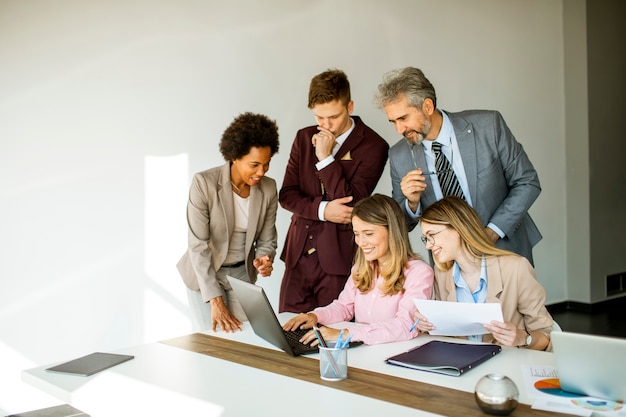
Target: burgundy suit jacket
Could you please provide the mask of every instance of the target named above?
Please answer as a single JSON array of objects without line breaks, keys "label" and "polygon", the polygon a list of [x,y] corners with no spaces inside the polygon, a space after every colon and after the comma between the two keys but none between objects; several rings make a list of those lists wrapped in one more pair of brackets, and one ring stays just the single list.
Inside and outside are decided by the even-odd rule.
[{"label": "burgundy suit jacket", "polygon": [[[318,132],[316,125],[299,130],[293,143],[279,198],[280,205],[293,214],[281,256],[287,268],[293,268],[302,254],[309,234],[314,233],[317,238],[316,247],[322,269],[329,274],[349,276],[355,252],[354,236],[350,224],[340,224],[319,220],[318,207],[322,200],[330,201],[342,197],[353,196],[352,205],[365,197],[370,196],[377,184],[386,164],[389,146],[387,142],[369,127],[364,124],[358,116],[351,116],[355,123],[355,128],[342,145],[335,156],[335,161],[320,171],[314,166],[318,161],[311,140],[313,135]],[[321,183],[326,193],[324,198]]]}]

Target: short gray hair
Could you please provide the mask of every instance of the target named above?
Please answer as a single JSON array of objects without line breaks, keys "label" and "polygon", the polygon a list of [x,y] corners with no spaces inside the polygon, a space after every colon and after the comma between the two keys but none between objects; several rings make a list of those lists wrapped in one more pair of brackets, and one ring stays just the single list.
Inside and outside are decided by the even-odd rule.
[{"label": "short gray hair", "polygon": [[390,103],[397,101],[401,96],[405,96],[411,106],[421,109],[425,99],[430,98],[433,102],[435,108],[436,106],[436,94],[433,86],[420,69],[412,67],[406,67],[387,72],[383,77],[383,81],[378,87],[378,92],[375,97],[376,104],[381,108]]}]

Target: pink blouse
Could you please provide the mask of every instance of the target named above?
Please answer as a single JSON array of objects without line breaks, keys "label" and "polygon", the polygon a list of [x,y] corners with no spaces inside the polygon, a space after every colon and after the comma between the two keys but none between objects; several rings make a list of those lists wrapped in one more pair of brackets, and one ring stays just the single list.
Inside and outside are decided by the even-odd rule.
[{"label": "pink blouse", "polygon": [[425,261],[411,259],[404,271],[405,277],[404,292],[393,295],[385,295],[379,290],[379,286],[383,284],[383,278],[379,276],[376,280],[374,289],[366,293],[361,293],[356,287],[351,275],[337,299],[325,307],[319,307],[314,310],[320,324],[326,325],[343,321],[349,321],[354,317],[357,325],[349,328],[352,341],[360,341],[370,345],[411,339],[419,334],[419,330],[409,331],[414,321],[413,316],[416,309],[413,299],[431,299],[434,276],[433,270]]}]

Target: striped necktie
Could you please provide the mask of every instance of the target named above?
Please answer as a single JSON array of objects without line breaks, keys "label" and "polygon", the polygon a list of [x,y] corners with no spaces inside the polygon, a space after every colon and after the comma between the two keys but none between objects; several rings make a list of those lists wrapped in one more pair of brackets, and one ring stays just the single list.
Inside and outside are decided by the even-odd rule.
[{"label": "striped necktie", "polygon": [[465,197],[459,183],[457,176],[456,176],[448,159],[441,150],[442,144],[438,142],[433,142],[432,147],[435,154],[435,166],[439,183],[444,197],[449,195],[453,195],[461,198],[465,200]]}]

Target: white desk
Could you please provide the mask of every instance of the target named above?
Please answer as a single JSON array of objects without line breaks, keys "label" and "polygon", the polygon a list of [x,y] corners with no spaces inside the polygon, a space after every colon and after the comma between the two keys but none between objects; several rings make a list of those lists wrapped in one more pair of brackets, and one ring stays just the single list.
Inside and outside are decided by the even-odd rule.
[{"label": "white desk", "polygon": [[[135,359],[89,377],[82,377],[45,372],[47,365],[23,371],[22,379],[95,417],[148,415],[153,416],[177,415],[192,416],[293,416],[295,407],[297,416],[344,415],[377,415],[381,413],[396,416],[433,416],[431,413],[289,377],[159,343],[153,343],[119,351],[135,355]],[[485,374],[495,372],[504,373],[514,380],[520,389],[521,403],[531,403],[524,390],[521,365],[553,365],[553,354],[522,349],[504,349],[500,354],[460,377],[444,376],[385,364],[384,359],[434,338],[423,335],[411,341],[371,346],[362,346],[349,350],[349,366],[361,369],[468,392],[473,392],[477,380]],[[273,349],[272,345],[255,335],[247,322],[242,332],[231,334],[209,333],[214,336]],[[477,406],[477,415],[481,414]]]}]

